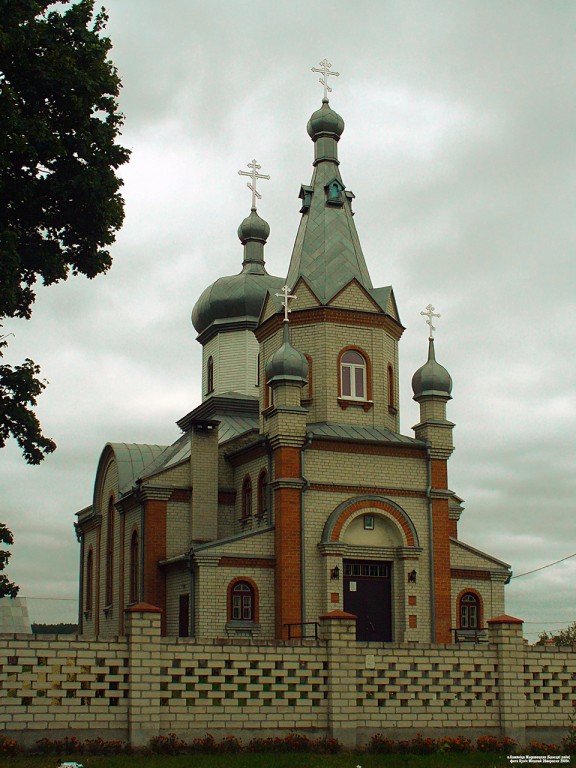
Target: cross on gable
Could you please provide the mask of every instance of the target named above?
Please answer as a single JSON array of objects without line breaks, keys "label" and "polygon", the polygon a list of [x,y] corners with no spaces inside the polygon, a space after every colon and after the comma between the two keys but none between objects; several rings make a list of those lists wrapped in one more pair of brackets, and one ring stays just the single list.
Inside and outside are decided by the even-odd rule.
[{"label": "cross on gable", "polygon": [[332,92],[332,88],[328,84],[328,76],[334,76],[338,77],[340,73],[336,72],[330,71],[331,64],[326,58],[319,63],[321,68],[312,68],[312,71],[320,73],[323,75],[318,81],[324,86],[324,100],[328,99],[327,92]]},{"label": "cross on gable", "polygon": [[433,324],[432,317],[439,318],[442,316],[439,314],[434,312],[435,308],[430,304],[426,306],[426,311],[421,311],[420,314],[427,317],[426,323],[429,325],[430,329],[429,335],[429,339],[433,339],[433,333],[436,329]]},{"label": "cross on gable", "polygon": [[252,209],[256,210],[256,198],[261,199],[261,194],[257,191],[256,187],[258,179],[262,179],[269,180],[271,176],[257,173],[261,168],[261,167],[254,158],[252,162],[247,164],[247,167],[251,169],[249,172],[243,171],[238,171],[238,175],[250,176],[252,183],[248,182],[247,187],[252,191]]},{"label": "cross on gable", "polygon": [[284,307],[284,321],[287,322],[289,321],[288,315],[290,311],[288,304],[290,299],[295,299],[298,297],[295,295],[291,295],[290,290],[286,284],[282,289],[282,293],[276,293],[275,296],[283,298],[282,306]]}]

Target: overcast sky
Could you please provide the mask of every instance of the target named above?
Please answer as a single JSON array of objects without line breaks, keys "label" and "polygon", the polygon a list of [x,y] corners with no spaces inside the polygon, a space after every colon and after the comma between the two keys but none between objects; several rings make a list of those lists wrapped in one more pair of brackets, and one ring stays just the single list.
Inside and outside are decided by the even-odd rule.
[{"label": "overcast sky", "polygon": [[[74,513],[90,503],[99,454],[107,441],[172,443],[180,433],[174,422],[200,402],[200,350],[189,317],[200,291],[219,276],[239,272],[243,252],[235,231],[250,209],[250,194],[238,173],[254,156],[272,179],[261,184],[259,212],[272,227],[266,253],[268,271],[285,276],[299,219],[298,187],[310,181],[314,148],[305,130],[309,115],[321,105],[322,89],[311,68],[327,57],[341,77],[331,79],[331,105],[347,123],[338,148],[344,184],[355,193],[356,224],[374,286],[393,284],[405,332],[400,345],[402,431],[410,436],[418,415],[409,380],[427,356],[427,327],[419,312],[431,302],[441,314],[436,333],[437,357],[455,381],[447,416],[455,423],[455,452],[449,463],[449,486],[466,501],[459,534],[464,541],[507,561],[517,575],[575,553],[575,467],[576,451],[574,279],[576,5],[570,0],[357,0],[199,2],[195,0],[108,0],[112,58],[122,78],[123,144],[132,150],[131,162],[123,169],[126,221],[114,247],[112,271],[92,281],[80,277],[39,291],[32,320],[4,324],[11,337],[7,362],[32,357],[50,383],[36,409],[46,432],[59,446],[39,467],[28,467],[14,444],[0,452],[1,517],[17,536],[8,572],[28,598],[32,620],[75,620],[79,550],[73,530]],[[541,629],[557,630],[575,620],[576,559],[513,581],[507,588],[507,612],[525,620],[525,636],[534,641]]]}]

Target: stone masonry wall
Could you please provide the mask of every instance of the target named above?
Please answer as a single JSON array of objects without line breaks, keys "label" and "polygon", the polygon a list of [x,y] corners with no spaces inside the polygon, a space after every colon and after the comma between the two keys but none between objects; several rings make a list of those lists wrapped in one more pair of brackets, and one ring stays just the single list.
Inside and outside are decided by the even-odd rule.
[{"label": "stone masonry wall", "polygon": [[521,622],[504,616],[490,622],[489,644],[436,645],[430,644],[372,644],[355,642],[355,618],[338,610],[321,617],[319,640],[289,641],[262,641],[240,638],[205,641],[160,637],[160,611],[143,603],[126,611],[126,637],[94,640],[71,636],[3,635],[0,641],[0,731],[28,745],[43,737],[120,738],[142,746],[153,736],[173,732],[186,739],[210,732],[218,738],[233,734],[245,739],[289,730],[337,736],[347,747],[362,744],[376,731],[397,739],[408,738],[418,732],[428,735],[510,735],[522,744],[534,739],[559,742],[568,727],[576,685],[576,652],[572,649],[524,646]]}]

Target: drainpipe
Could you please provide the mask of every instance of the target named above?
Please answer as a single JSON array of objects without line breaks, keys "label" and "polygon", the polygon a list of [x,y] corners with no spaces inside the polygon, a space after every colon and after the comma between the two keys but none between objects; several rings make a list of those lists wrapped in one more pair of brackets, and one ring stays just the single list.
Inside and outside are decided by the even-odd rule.
[{"label": "drainpipe", "polygon": [[305,545],[304,522],[304,493],[309,487],[309,483],[305,477],[305,464],[304,451],[310,447],[313,437],[312,432],[306,433],[306,439],[301,449],[301,476],[304,483],[300,497],[300,515],[301,537],[300,545],[301,549],[301,565],[302,605],[302,621],[306,618],[305,581]]},{"label": "drainpipe", "polygon": [[428,501],[429,543],[429,573],[430,595],[430,604],[431,612],[430,616],[431,634],[431,641],[435,642],[436,621],[435,620],[435,601],[434,578],[434,547],[433,532],[434,534],[433,521],[431,487],[432,480],[431,475],[431,445],[429,441],[426,441],[427,463],[427,481],[426,496]]},{"label": "drainpipe", "polygon": [[195,589],[195,576],[192,563],[192,551],[189,551],[187,564],[190,572],[190,622],[189,629],[191,638],[195,638],[195,600],[196,596]]}]

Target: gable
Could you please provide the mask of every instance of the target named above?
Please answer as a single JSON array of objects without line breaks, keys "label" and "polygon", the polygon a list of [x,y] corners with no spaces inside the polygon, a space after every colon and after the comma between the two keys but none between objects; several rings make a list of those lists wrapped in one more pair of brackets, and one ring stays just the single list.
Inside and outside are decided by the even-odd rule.
[{"label": "gable", "polygon": [[343,288],[328,302],[328,306],[354,310],[374,312],[382,312],[377,304],[367,293],[355,278]]},{"label": "gable", "polygon": [[301,276],[297,282],[291,293],[297,297],[290,301],[290,308],[292,311],[305,309],[307,308],[320,306],[320,302],[305,281]]},{"label": "gable", "polygon": [[399,314],[396,302],[393,291],[391,289],[390,294],[386,308],[386,313],[392,317],[399,322],[400,322]]},{"label": "gable", "polygon": [[275,298],[270,292],[268,292],[264,301],[260,315],[258,324],[261,324],[271,317],[277,314],[279,310],[278,305]]},{"label": "gable", "polygon": [[510,566],[494,557],[472,547],[459,540],[450,539],[450,560],[452,568],[489,568],[493,570],[509,571]]}]

